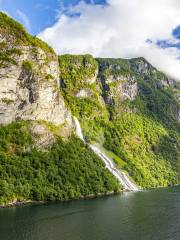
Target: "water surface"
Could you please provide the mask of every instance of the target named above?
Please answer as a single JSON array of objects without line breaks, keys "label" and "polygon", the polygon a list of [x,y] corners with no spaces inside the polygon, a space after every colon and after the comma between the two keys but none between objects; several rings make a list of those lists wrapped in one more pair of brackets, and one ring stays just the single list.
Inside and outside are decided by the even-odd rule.
[{"label": "water surface", "polygon": [[180,240],[180,187],[161,189],[149,191],[130,193],[126,193],[119,195],[90,200],[84,200],[65,203],[50,204],[48,205],[19,207],[10,209],[0,209],[0,239],[3,240]]}]

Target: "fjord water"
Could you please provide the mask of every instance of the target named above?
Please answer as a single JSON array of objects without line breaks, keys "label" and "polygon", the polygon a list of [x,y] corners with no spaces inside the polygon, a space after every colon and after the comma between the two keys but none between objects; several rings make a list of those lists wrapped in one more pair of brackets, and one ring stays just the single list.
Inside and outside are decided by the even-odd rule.
[{"label": "fjord water", "polygon": [[8,209],[0,209],[0,239],[3,240],[180,240],[180,187],[174,187],[176,188],[158,189],[149,191],[124,193],[119,195],[99,198],[98,199],[84,200],[62,203],[35,206],[27,206]]}]

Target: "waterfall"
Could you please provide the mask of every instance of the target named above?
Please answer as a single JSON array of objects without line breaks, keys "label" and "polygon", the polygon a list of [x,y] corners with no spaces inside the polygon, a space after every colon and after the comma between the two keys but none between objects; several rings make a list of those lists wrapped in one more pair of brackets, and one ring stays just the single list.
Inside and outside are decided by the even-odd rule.
[{"label": "waterfall", "polygon": [[81,127],[78,119],[74,116],[73,119],[74,117],[74,121],[76,129],[76,135],[84,142],[85,142]]},{"label": "waterfall", "polygon": [[91,149],[102,159],[105,164],[107,169],[115,176],[124,188],[125,190],[130,191],[137,191],[139,190],[135,184],[129,179],[127,175],[116,167],[113,161],[102,152],[98,147],[94,145],[90,145]]},{"label": "waterfall", "polygon": [[[124,188],[125,190],[130,191],[139,191],[138,187],[130,180],[126,174],[117,168],[112,160],[108,157],[96,146],[92,144],[89,145],[93,152],[100,157],[103,162],[104,162],[107,169],[114,175]],[[81,127],[79,122],[77,118],[75,117],[74,116],[74,121],[76,129],[76,133],[79,138],[84,142],[85,142]]]}]

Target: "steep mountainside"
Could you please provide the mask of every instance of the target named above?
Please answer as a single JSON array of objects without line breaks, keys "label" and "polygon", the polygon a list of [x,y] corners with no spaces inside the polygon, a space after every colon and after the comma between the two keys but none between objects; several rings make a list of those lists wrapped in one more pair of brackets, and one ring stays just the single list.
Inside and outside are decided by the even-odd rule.
[{"label": "steep mountainside", "polygon": [[67,106],[71,108],[73,114],[79,117],[87,141],[94,141],[108,150],[113,157],[119,167],[127,171],[140,187],[150,187],[165,186],[179,183],[180,172],[179,135],[180,106],[178,101],[179,93],[179,84],[164,75],[149,64],[145,59],[141,58],[129,60],[117,59],[93,59],[90,55],[78,56],[65,55],[59,57],[61,77],[61,85]]},{"label": "steep mountainside", "polygon": [[95,59],[89,55],[63,55],[58,57],[48,45],[35,37],[30,36],[21,25],[4,14],[0,12],[0,163],[0,200],[2,204],[19,200],[64,200],[110,192],[116,192],[121,189],[116,180],[107,170],[101,160],[92,151],[89,147],[74,136],[74,126],[72,116],[76,116],[80,121],[86,141],[94,144],[112,158],[118,167],[129,174],[136,184],[143,188],[147,188],[180,184],[180,137],[179,133],[180,109],[179,99],[180,93],[180,87],[178,83],[169,78],[149,64],[145,59],[141,58],[128,60],[122,59]]}]

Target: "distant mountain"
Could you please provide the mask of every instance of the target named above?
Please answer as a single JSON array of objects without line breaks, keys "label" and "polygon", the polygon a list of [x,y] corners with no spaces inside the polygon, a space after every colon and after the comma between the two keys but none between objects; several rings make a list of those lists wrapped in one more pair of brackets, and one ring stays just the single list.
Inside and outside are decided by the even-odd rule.
[{"label": "distant mountain", "polygon": [[128,174],[135,183],[142,188],[150,188],[180,184],[180,136],[179,131],[180,123],[180,84],[169,78],[149,64],[145,59],[141,58],[128,60],[122,59],[95,59],[90,55],[67,55],[57,56],[51,47],[37,38],[29,35],[21,25],[3,13],[0,13],[0,160],[0,201],[1,205],[21,201],[43,201],[76,199],[84,197],[121,191],[122,188],[112,174],[107,170],[99,157],[95,155],[88,146],[75,136],[75,128],[73,120],[73,115],[79,119],[87,143],[93,143],[100,147],[115,162],[116,166]]}]

